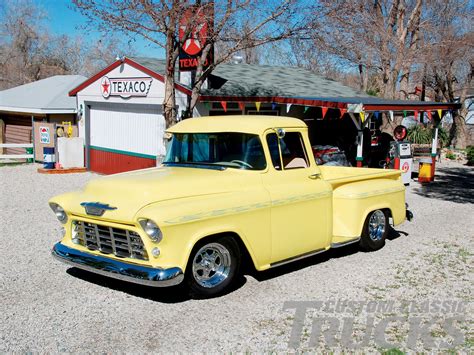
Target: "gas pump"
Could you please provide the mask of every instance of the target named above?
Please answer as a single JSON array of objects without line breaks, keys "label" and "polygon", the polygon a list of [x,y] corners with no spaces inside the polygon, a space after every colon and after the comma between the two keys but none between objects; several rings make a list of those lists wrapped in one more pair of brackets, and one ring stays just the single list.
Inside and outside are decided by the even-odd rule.
[{"label": "gas pump", "polygon": [[411,144],[407,141],[403,140],[407,137],[407,130],[405,126],[400,125],[395,128],[394,133],[394,137],[397,141],[392,141],[390,144],[389,158],[388,167],[392,169],[397,169],[402,170],[402,180],[405,185],[409,185],[411,180],[412,167],[413,163],[413,158],[411,150]]}]

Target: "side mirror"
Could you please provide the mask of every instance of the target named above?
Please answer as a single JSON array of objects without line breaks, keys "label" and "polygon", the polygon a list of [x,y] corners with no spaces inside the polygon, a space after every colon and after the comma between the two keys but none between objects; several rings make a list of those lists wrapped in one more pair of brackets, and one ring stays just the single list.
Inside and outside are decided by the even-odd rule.
[{"label": "side mirror", "polygon": [[286,133],[284,129],[280,128],[279,127],[276,131],[276,133],[279,139],[280,139],[284,138]]}]

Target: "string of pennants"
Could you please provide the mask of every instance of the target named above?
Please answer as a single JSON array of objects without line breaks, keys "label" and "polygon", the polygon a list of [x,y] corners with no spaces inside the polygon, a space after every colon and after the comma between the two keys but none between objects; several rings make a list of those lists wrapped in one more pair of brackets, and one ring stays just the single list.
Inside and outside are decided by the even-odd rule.
[{"label": "string of pennants", "polygon": [[[320,107],[322,110],[322,119],[324,119],[329,109],[339,111],[339,118],[342,118],[347,111],[347,109],[343,108],[336,108],[320,106],[304,106],[304,113],[306,113],[310,107]],[[425,114],[431,122],[433,118],[432,112],[435,111],[438,113],[438,117],[441,118],[443,109],[438,109],[436,110],[416,110],[412,111],[414,116],[415,120],[420,121],[420,112]],[[367,117],[366,112],[362,111],[358,113],[362,122],[366,122],[365,121]],[[227,101],[220,101],[221,106],[225,113],[227,111]],[[262,102],[254,102],[255,106],[257,112],[260,112]],[[246,103],[244,102],[238,102],[239,110],[244,111]],[[380,116],[380,111],[374,111],[373,113],[376,120],[378,120]],[[286,112],[288,113],[293,105],[294,104],[286,104]],[[273,102],[271,104],[271,109],[274,110],[277,108],[278,104]],[[203,102],[203,103],[209,110],[211,102]],[[393,111],[389,111],[390,120],[393,121]],[[407,117],[407,110],[403,110],[403,114],[404,118]],[[295,106],[300,106],[302,105],[295,104]]]}]

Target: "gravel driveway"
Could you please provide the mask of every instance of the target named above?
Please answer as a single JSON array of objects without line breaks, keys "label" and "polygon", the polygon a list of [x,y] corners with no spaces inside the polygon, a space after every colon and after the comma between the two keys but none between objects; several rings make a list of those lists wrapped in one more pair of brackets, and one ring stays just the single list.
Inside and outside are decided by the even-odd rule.
[{"label": "gravel driveway", "polygon": [[[347,333],[362,336],[368,333],[367,321],[374,318],[376,323],[391,317],[400,317],[386,328],[386,344],[377,340],[376,334],[361,348],[366,351],[382,351],[388,348],[437,351],[443,340],[461,352],[472,352],[473,340],[472,325],[474,225],[474,169],[453,164],[439,168],[444,173],[435,183],[423,188],[413,181],[407,191],[407,201],[415,215],[415,221],[398,227],[382,250],[372,253],[358,252],[356,247],[345,247],[267,272],[247,275],[233,292],[222,297],[208,300],[189,300],[177,289],[154,289],[109,279],[71,268],[50,257],[50,249],[59,238],[59,224],[47,205],[48,199],[56,194],[80,188],[95,174],[43,175],[36,173],[37,164],[0,168],[0,352],[186,352],[286,352],[294,349],[340,351],[357,347],[346,343],[349,336],[341,335],[350,320],[354,320],[354,328]],[[434,344],[427,340],[412,341],[413,329],[409,327],[421,317],[429,322],[457,320],[452,324],[455,329],[443,328],[441,323],[421,331],[434,338]],[[318,336],[317,326],[322,319],[334,320],[340,327],[333,339]],[[346,309],[318,308],[320,304],[336,304],[347,301],[359,303],[363,308]],[[427,301],[430,306],[439,301],[448,302],[453,307],[441,309],[423,308]],[[369,305],[380,305],[385,301],[395,302],[395,309],[370,309]],[[306,310],[302,319],[298,313],[298,308]],[[415,307],[401,308],[408,303]]]}]

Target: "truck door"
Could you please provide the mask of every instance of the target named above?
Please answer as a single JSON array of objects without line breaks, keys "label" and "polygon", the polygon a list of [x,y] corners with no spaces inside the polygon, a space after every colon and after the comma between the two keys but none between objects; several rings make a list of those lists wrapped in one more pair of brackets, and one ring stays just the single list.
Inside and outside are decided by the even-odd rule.
[{"label": "truck door", "polygon": [[272,244],[271,263],[276,264],[324,249],[329,245],[332,219],[332,189],[330,185],[319,177],[319,169],[308,155],[309,153],[305,148],[310,146],[306,136],[298,130],[283,130],[279,129],[270,131],[266,135],[266,140],[271,160],[270,167],[267,174],[263,175],[263,183],[270,195],[272,203],[271,212],[271,222]]}]

